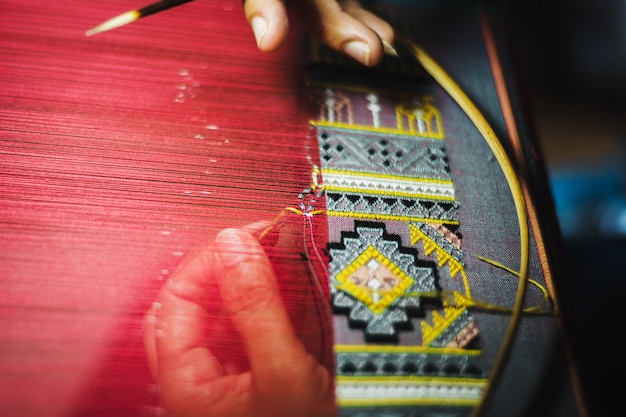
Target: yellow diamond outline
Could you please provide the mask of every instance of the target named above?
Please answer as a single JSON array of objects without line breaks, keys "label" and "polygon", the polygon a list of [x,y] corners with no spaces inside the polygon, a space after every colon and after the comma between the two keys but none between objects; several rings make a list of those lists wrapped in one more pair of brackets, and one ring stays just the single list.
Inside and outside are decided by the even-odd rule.
[{"label": "yellow diamond outline", "polygon": [[[356,259],[337,274],[336,278],[341,284],[341,290],[350,293],[376,314],[380,314],[410,287],[415,281],[399,267],[372,245],[369,245]],[[349,279],[357,270],[372,259],[375,259],[389,270],[393,275],[399,279],[399,283],[391,290],[385,293],[378,302],[374,302],[371,293],[372,291],[351,282]]]}]

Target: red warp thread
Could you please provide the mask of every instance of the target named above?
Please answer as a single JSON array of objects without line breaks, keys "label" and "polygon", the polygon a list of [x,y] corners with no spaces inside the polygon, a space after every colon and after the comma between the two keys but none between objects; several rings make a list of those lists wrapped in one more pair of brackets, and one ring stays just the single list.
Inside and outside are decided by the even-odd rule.
[{"label": "red warp thread", "polygon": [[297,194],[310,184],[310,149],[305,148],[309,116],[300,102],[299,37],[294,33],[281,51],[269,56],[258,51],[241,9],[241,0],[195,2],[94,37],[85,37],[85,29],[133,7],[126,1],[65,1],[55,2],[7,0],[0,5],[0,238],[0,404],[3,416],[135,416],[153,412],[157,397],[145,362],[140,323],[157,293],[186,253],[211,240],[218,230],[273,217],[285,207],[297,204]]}]

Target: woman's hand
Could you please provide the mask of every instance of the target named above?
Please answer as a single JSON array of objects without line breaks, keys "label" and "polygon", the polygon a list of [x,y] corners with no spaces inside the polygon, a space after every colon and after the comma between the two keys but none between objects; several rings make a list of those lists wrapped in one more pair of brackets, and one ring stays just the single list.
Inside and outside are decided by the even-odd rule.
[{"label": "woman's hand", "polygon": [[385,51],[393,53],[394,32],[391,26],[385,21],[363,8],[357,0],[244,0],[244,12],[256,38],[258,48],[266,53],[278,50],[287,36],[289,24],[288,15],[293,16],[301,27],[336,51],[342,52],[366,66],[374,66],[381,60]]},{"label": "woman's hand", "polygon": [[[324,365],[315,356],[321,356],[319,315],[307,313],[318,309],[316,297],[311,295],[312,288],[301,288],[290,293],[292,297],[305,296],[302,300],[292,300],[287,309],[271,260],[255,236],[266,227],[266,222],[239,229],[225,229],[218,234],[214,242],[184,261],[159,293],[157,300],[144,318],[144,336],[149,365],[158,384],[163,407],[175,416],[230,417],[307,417],[332,417],[337,415],[334,392],[334,380],[328,364]],[[287,273],[290,281],[306,283],[307,266],[298,258],[282,274]],[[282,242],[280,246],[292,251],[296,244]],[[306,338],[318,338],[316,353],[315,343],[309,343]],[[293,322],[298,322],[298,333],[294,329]]]}]

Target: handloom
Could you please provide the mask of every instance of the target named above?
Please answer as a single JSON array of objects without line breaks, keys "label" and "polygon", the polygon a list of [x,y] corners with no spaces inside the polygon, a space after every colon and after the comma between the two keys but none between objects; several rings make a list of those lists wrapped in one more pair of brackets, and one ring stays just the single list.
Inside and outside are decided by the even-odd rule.
[{"label": "handloom", "polygon": [[[555,415],[584,415],[575,368],[571,368],[560,294],[559,262],[551,237],[551,208],[540,203],[545,186],[534,174],[541,171],[531,137],[519,119],[514,90],[497,62],[501,53],[482,9],[424,4],[381,7],[380,11],[399,30],[398,58],[387,57],[378,68],[365,69],[313,42],[295,35],[278,55],[259,54],[236,1],[196,2],[189,6],[85,40],[84,33],[99,9],[103,19],[126,7],[125,2],[33,4],[12,0],[2,6],[2,140],[2,279],[0,321],[0,403],[4,416],[158,415],[158,392],[147,373],[139,326],[141,317],[183,256],[220,229],[264,218],[302,217],[305,256],[327,304],[320,303],[321,319],[332,318],[338,399],[343,416],[508,416],[541,415],[547,395]],[[227,32],[232,40],[227,46],[221,41]]]}]

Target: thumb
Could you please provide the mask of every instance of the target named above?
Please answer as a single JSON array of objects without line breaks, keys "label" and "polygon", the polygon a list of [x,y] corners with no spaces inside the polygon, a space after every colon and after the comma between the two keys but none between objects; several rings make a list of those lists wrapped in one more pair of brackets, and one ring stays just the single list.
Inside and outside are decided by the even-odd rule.
[{"label": "thumb", "polygon": [[253,377],[260,387],[269,382],[274,384],[290,373],[288,368],[293,367],[294,361],[306,355],[306,351],[296,335],[283,302],[280,296],[278,284],[271,263],[258,241],[248,231],[235,229],[225,229],[216,236],[216,250],[223,269],[219,277],[220,291],[227,311],[241,339],[248,357]]}]

